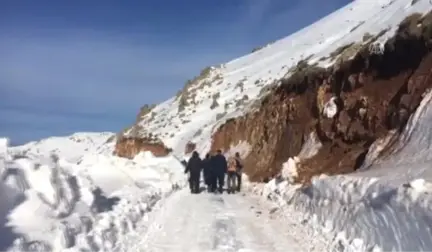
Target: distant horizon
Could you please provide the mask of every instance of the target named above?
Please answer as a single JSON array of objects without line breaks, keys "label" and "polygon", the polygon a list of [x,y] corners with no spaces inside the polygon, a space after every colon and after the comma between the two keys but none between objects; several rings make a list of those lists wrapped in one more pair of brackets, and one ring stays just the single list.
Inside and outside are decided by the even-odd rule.
[{"label": "distant horizon", "polygon": [[146,104],[157,104],[172,97],[190,79],[199,74],[202,69],[211,65],[218,65],[250,53],[253,49],[286,37],[351,2],[347,0],[332,0],[325,3],[317,0],[290,1],[276,0],[255,0],[234,2],[227,0],[215,2],[192,0],[186,3],[174,1],[167,5],[160,2],[138,2],[133,1],[111,2],[93,2],[76,1],[67,3],[47,0],[39,1],[19,1],[5,0],[2,5],[0,28],[0,53],[4,60],[0,61],[0,93],[6,94],[5,98],[0,100],[0,112],[5,119],[0,122],[0,136],[6,136],[18,145],[52,136],[66,136],[78,132],[118,132],[133,123],[140,107]]}]

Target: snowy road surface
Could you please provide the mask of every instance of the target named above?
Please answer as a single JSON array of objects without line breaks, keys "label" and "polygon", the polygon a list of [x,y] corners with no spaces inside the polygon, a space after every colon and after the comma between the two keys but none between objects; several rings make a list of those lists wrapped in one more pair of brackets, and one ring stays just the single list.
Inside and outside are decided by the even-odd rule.
[{"label": "snowy road surface", "polygon": [[186,190],[182,190],[169,197],[159,211],[155,211],[151,224],[146,232],[134,246],[133,251],[150,251],[154,252],[163,251],[183,252],[228,251],[258,252],[271,251],[307,251],[292,233],[292,225],[287,225],[287,221],[278,216],[276,209],[257,199],[248,197],[243,194],[230,195],[226,194],[220,195],[209,194],[205,192],[198,195],[192,195]]}]

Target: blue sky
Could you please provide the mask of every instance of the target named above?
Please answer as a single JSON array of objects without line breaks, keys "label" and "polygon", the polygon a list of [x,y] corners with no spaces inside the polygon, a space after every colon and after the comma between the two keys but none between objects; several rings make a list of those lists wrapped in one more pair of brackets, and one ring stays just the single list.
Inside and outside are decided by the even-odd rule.
[{"label": "blue sky", "polygon": [[0,136],[9,136],[15,144],[55,135],[64,135],[79,131],[118,131],[133,122],[140,106],[146,103],[158,103],[174,95],[186,81],[199,73],[204,67],[221,63],[250,52],[253,48],[286,36],[347,4],[350,0],[174,0],[115,1],[83,0],[67,1],[1,0],[0,6]]}]

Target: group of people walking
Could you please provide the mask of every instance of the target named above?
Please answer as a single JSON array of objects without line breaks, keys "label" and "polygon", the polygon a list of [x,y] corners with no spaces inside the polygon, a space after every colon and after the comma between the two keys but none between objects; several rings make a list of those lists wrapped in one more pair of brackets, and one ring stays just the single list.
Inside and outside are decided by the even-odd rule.
[{"label": "group of people walking", "polygon": [[198,152],[194,151],[190,159],[185,165],[185,173],[189,173],[189,182],[191,193],[199,193],[200,186],[201,172],[203,175],[204,181],[207,187],[208,192],[216,192],[223,193],[223,189],[226,176],[227,178],[227,192],[232,193],[239,192],[241,188],[241,181],[243,166],[239,153],[237,152],[234,157],[229,157],[228,161],[219,149],[215,155],[207,154],[204,159],[201,159]]}]

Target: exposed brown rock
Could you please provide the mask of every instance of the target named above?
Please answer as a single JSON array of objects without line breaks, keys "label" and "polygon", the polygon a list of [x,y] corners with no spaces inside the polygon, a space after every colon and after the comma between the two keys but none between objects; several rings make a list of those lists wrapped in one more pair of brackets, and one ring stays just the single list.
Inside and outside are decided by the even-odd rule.
[{"label": "exposed brown rock", "polygon": [[[432,86],[431,74],[432,64],[432,56],[429,37],[419,36],[417,32],[411,36],[404,26],[396,36],[387,43],[385,55],[368,55],[367,45],[350,61],[343,62],[335,69],[320,69],[302,66],[291,78],[283,80],[282,85],[265,97],[259,110],[238,118],[229,120],[216,131],[212,140],[212,150],[219,149],[227,150],[241,141],[247,141],[251,146],[251,151],[245,159],[245,171],[252,181],[264,181],[276,175],[280,170],[282,164],[290,157],[298,154],[305,138],[311,131],[315,131],[323,145],[317,155],[300,163],[298,170],[298,182],[308,183],[312,176],[324,173],[330,175],[348,173],[355,170],[361,165],[370,145],[376,140],[384,136],[392,129],[402,129],[408,118],[415,110],[421,101],[423,93]],[[326,118],[321,115],[322,106],[333,96],[337,97],[338,112],[334,118]]]},{"label": "exposed brown rock", "polygon": [[144,138],[136,138],[120,137],[116,143],[115,150],[113,154],[122,157],[132,159],[136,155],[142,151],[150,151],[154,156],[159,157],[166,156],[172,151],[164,145],[163,142],[157,139],[148,137]]},{"label": "exposed brown rock", "polygon": [[196,144],[192,142],[188,142],[185,147],[185,154],[188,154],[194,151],[196,147]]}]

